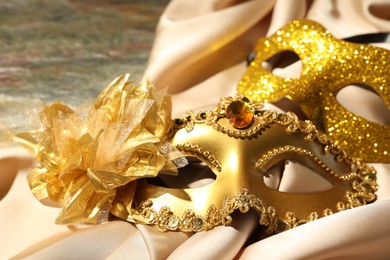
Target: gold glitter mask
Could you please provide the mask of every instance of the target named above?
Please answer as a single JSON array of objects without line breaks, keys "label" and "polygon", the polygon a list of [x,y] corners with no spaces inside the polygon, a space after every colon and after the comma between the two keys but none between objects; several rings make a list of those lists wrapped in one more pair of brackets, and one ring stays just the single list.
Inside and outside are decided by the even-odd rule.
[{"label": "gold glitter mask", "polygon": [[[284,97],[289,99],[298,105],[301,109],[316,125],[349,153],[366,161],[377,162],[390,162],[390,143],[388,138],[390,134],[390,126],[375,123],[349,111],[337,102],[335,95],[339,90],[346,86],[356,84],[368,85],[381,97],[388,108],[390,107],[390,91],[388,85],[390,81],[390,52],[380,48],[368,45],[351,43],[337,39],[318,23],[307,20],[296,20],[286,25],[269,38],[260,38],[255,48],[256,56],[249,66],[238,87],[239,92],[257,101],[277,101]],[[284,78],[276,76],[261,66],[261,63],[284,51],[293,51],[298,55],[302,63],[301,77],[297,78]]]},{"label": "gold glitter mask", "polygon": [[[252,103],[248,99],[238,96],[234,98],[223,98],[214,110],[195,113],[189,112],[182,117],[174,120],[168,135],[170,143],[186,156],[195,157],[206,164],[216,176],[214,182],[198,188],[174,188],[159,186],[144,179],[138,181],[133,203],[133,207],[126,216],[123,209],[128,208],[124,189],[121,199],[118,199],[116,207],[123,211],[113,212],[119,217],[133,221],[156,225],[161,230],[201,231],[210,229],[221,224],[228,225],[232,220],[231,214],[236,210],[243,212],[253,209],[259,213],[259,224],[267,226],[269,232],[280,232],[333,213],[365,204],[374,200],[377,187],[375,170],[356,159],[350,157],[324,135],[318,131],[310,121],[301,121],[292,113],[279,113],[274,111],[264,110],[261,103]],[[270,173],[269,169],[286,160],[295,161],[310,168],[332,185],[329,190],[318,192],[298,193],[280,192],[265,185],[264,178]],[[197,171],[185,174],[196,175]]]}]

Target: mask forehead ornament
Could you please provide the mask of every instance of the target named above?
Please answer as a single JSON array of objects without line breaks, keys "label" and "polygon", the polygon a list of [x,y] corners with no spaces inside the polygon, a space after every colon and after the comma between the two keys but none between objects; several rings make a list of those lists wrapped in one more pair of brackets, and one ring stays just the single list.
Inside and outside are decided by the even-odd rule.
[{"label": "mask forehead ornament", "polygon": [[[195,113],[189,112],[180,118],[174,119],[169,134],[171,143],[185,155],[196,157],[209,166],[217,177],[213,183],[197,188],[177,189],[155,186],[145,181],[141,181],[134,197],[139,215],[139,219],[145,223],[156,225],[161,230],[204,231],[219,225],[229,225],[232,220],[231,213],[237,210],[245,212],[252,208],[259,213],[259,224],[267,226],[269,232],[280,232],[338,211],[356,207],[374,201],[377,187],[374,169],[360,161],[349,156],[337,145],[316,129],[310,121],[301,121],[292,113],[280,113],[263,109],[263,104],[252,102],[239,95],[233,98],[223,98],[214,110]],[[280,192],[266,186],[263,178],[275,163],[285,160],[294,160],[312,169],[332,184],[332,188],[326,191],[305,193],[296,193]]]}]

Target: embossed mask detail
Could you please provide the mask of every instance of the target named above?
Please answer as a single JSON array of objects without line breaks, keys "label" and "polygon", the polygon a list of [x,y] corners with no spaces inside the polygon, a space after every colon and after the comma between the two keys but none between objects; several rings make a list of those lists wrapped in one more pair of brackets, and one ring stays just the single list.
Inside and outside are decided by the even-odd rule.
[{"label": "embossed mask detail", "polygon": [[[291,100],[298,105],[308,118],[312,120],[318,128],[332,138],[349,153],[366,161],[377,162],[390,162],[390,126],[379,124],[366,119],[349,111],[337,102],[335,94],[346,85],[361,84],[370,86],[382,99],[388,108],[390,108],[390,90],[388,85],[390,81],[390,52],[384,49],[363,44],[352,43],[336,39],[322,26],[315,22],[307,20],[296,20],[289,23],[270,37],[259,39],[255,48],[256,56],[250,63],[248,68],[238,85],[238,91],[248,97],[261,102],[265,101],[274,102],[284,97]],[[261,66],[262,63],[275,55],[285,51],[293,51],[298,55],[302,63],[301,77],[297,78],[283,78],[275,75]]]},{"label": "embossed mask detail", "polygon": [[[374,201],[377,187],[375,170],[359,160],[351,157],[319,131],[315,127],[310,121],[300,121],[295,114],[264,110],[261,103],[253,103],[240,96],[233,98],[223,98],[214,110],[195,113],[189,112],[182,117],[174,120],[168,135],[170,143],[187,156],[195,157],[207,164],[217,177],[214,182],[203,187],[179,189],[159,186],[151,184],[144,179],[138,181],[132,205],[127,202],[126,188],[119,190],[115,206],[110,212],[124,219],[137,222],[156,225],[159,230],[179,230],[187,232],[208,230],[221,224],[228,225],[232,220],[231,214],[236,210],[243,212],[253,209],[259,213],[259,224],[267,226],[268,232],[280,232],[341,210],[352,208]],[[282,192],[267,187],[264,182],[264,175],[276,164],[288,160],[294,160],[309,167],[333,185],[327,191],[302,193]],[[250,113],[253,117],[250,125],[245,128],[241,128],[227,118],[227,110],[230,104],[237,101],[246,103],[250,110],[244,109],[242,113]]]}]

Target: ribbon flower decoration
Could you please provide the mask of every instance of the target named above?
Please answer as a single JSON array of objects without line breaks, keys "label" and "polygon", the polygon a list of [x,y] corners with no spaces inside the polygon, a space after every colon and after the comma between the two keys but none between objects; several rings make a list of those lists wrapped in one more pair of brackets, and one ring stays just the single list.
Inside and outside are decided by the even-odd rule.
[{"label": "ribbon flower decoration", "polygon": [[[109,212],[132,221],[131,206],[133,196],[137,185],[136,180],[141,178],[154,177],[161,172],[173,174],[177,173],[177,167],[185,166],[186,160],[178,151],[166,141],[166,134],[171,122],[171,98],[166,95],[158,103],[154,87],[147,82],[139,85],[130,85],[128,73],[114,80],[97,98],[93,104],[85,104],[74,110],[64,104],[58,103],[43,107],[39,114],[40,124],[40,129],[18,134],[14,137],[16,141],[33,153],[40,165],[31,171],[28,177],[30,187],[35,196],[43,203],[63,207],[56,221],[57,224],[69,224],[82,223],[95,224],[107,221]],[[126,205],[120,200],[120,192],[126,192]]]}]

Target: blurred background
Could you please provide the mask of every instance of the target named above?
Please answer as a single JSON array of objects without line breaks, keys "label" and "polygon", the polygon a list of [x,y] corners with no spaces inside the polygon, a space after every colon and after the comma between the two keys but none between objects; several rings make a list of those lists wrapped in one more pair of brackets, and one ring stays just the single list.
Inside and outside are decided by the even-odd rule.
[{"label": "blurred background", "polygon": [[155,29],[160,15],[169,1],[165,0],[14,0],[10,1],[0,1],[0,147],[10,146],[10,132],[24,130],[27,122],[28,112],[39,104],[59,101],[75,106],[88,98],[95,98],[102,89],[117,76],[124,73],[130,73],[133,79],[139,79],[143,74],[153,42]]}]

